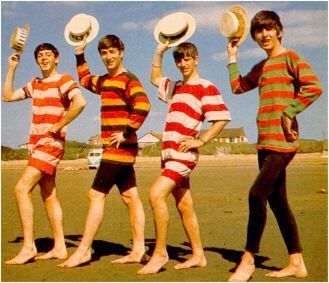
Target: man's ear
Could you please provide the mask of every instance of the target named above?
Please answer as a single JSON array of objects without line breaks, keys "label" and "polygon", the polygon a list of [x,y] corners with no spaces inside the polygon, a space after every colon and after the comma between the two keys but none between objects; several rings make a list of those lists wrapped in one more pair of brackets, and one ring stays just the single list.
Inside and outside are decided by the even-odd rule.
[{"label": "man's ear", "polygon": [[59,60],[59,54],[56,58],[55,56],[55,63],[58,64]]},{"label": "man's ear", "polygon": [[199,55],[195,56],[194,60],[195,58],[195,64],[197,67],[199,60],[199,56],[197,56]]},{"label": "man's ear", "polygon": [[122,60],[124,56],[124,50],[120,50],[119,53],[119,54],[121,58]]},{"label": "man's ear", "polygon": [[281,40],[283,35],[283,31],[279,31],[277,34],[279,35],[277,35],[280,40]]}]

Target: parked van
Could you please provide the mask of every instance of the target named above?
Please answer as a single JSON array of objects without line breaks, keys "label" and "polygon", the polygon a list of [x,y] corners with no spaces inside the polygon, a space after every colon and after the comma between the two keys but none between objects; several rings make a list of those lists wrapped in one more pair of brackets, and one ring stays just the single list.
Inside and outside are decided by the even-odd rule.
[{"label": "parked van", "polygon": [[102,156],[102,150],[101,148],[99,149],[91,149],[88,154],[87,158],[88,162],[88,169],[97,169],[99,167]]}]

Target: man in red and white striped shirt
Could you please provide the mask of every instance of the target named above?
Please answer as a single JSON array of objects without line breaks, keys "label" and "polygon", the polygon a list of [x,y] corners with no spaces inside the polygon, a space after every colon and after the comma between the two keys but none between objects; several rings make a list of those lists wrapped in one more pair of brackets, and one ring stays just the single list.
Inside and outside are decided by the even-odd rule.
[{"label": "man in red and white striped shirt", "polygon": [[[10,56],[8,62],[8,69],[3,87],[3,101],[10,102],[23,100],[28,98],[32,98],[32,121],[30,130],[29,151],[29,158],[27,166],[15,187],[15,192],[22,224],[24,241],[22,249],[13,259],[6,261],[8,265],[23,264],[34,258],[39,259],[47,259],[54,258],[63,259],[67,257],[67,253],[65,245],[62,218],[62,210],[56,195],[55,179],[57,166],[64,153],[66,126],[81,113],[86,104],[83,96],[76,83],[70,75],[57,73],[57,66],[59,59],[59,53],[56,47],[48,43],[44,43],[37,46],[34,52],[36,62],[40,68],[43,78],[33,78],[25,87],[14,90],[14,81],[15,73],[21,54],[15,53]],[[32,189],[39,184],[46,209],[54,235],[54,248],[46,254],[36,257],[37,251],[33,236],[33,205],[31,197]]]},{"label": "man in red and white striped shirt", "polygon": [[[153,61],[151,82],[158,87],[159,98],[168,104],[169,108],[162,143],[162,172],[150,190],[150,198],[154,214],[157,236],[155,249],[151,259],[146,266],[141,269],[137,274],[151,274],[156,273],[168,262],[169,258],[166,247],[166,239],[169,216],[166,200],[170,193],[176,198],[176,206],[181,216],[184,227],[192,247],[192,257],[184,262],[176,265],[174,269],[180,269],[206,266],[207,262],[204,253],[200,237],[198,221],[193,206],[192,196],[190,192],[189,175],[196,165],[198,158],[198,148],[202,146],[218,135],[225,126],[232,118],[218,90],[211,82],[200,77],[197,70],[199,60],[197,47],[191,43],[182,43],[175,48],[173,53],[176,65],[183,77],[183,81],[172,81],[162,75],[162,60],[163,54],[168,48],[168,44],[158,45]],[[196,138],[205,119],[213,124],[200,138]]]}]

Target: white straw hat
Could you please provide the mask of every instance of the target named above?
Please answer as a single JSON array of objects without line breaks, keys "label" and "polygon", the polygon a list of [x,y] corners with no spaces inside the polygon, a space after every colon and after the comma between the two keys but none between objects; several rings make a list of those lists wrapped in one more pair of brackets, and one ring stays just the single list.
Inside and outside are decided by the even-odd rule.
[{"label": "white straw hat", "polygon": [[69,21],[65,28],[64,35],[66,40],[68,44],[75,46],[79,46],[82,42],[85,35],[87,35],[86,41],[88,43],[94,39],[97,35],[99,31],[99,24],[97,20],[97,19],[92,16],[85,14],[77,14]]},{"label": "white straw hat", "polygon": [[190,14],[183,12],[177,12],[169,15],[161,19],[157,24],[154,30],[154,36],[156,40],[160,43],[165,44],[168,39],[169,41],[169,47],[175,46],[185,41],[192,36],[195,31],[196,27],[196,23],[194,18]]},{"label": "white straw hat", "polygon": [[23,27],[25,28],[16,27],[14,32],[13,33],[10,42],[10,47],[18,52],[23,52],[25,46],[29,35],[30,30],[30,26],[31,25],[27,24]]},{"label": "white straw hat", "polygon": [[224,12],[220,20],[219,28],[221,33],[231,41],[235,39],[237,40],[237,45],[241,45],[246,39],[248,35],[250,26],[250,21],[246,11],[242,6],[237,5],[231,7],[228,11]]}]

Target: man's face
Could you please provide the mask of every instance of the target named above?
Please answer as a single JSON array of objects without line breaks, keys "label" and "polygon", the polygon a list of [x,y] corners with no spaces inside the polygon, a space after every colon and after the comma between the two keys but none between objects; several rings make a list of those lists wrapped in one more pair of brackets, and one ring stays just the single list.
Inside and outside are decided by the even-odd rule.
[{"label": "man's face", "polygon": [[274,49],[279,43],[280,45],[280,40],[282,36],[282,31],[278,32],[275,28],[259,28],[261,29],[256,29],[254,33],[255,40],[260,47],[266,51],[270,51]]},{"label": "man's face", "polygon": [[36,60],[42,72],[46,72],[49,73],[56,69],[56,66],[59,60],[59,56],[55,57],[54,53],[50,50],[42,50],[37,53],[37,57]]},{"label": "man's face", "polygon": [[194,58],[190,56],[185,55],[183,58],[175,60],[176,65],[182,74],[184,78],[188,78],[189,77],[195,72],[198,62],[198,57]]},{"label": "man's face", "polygon": [[123,56],[123,51],[121,51],[116,48],[111,47],[107,49],[101,49],[100,51],[100,55],[105,66],[110,73],[115,71],[118,69],[122,62]]}]

